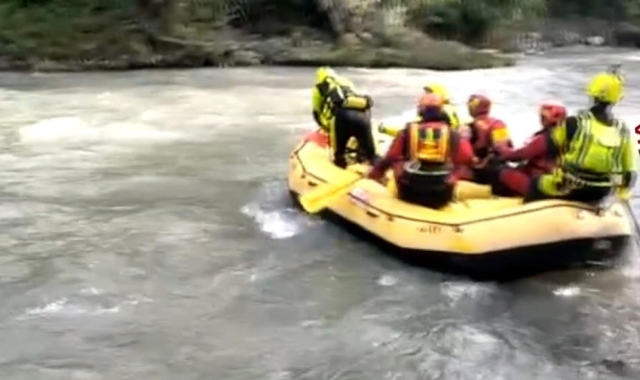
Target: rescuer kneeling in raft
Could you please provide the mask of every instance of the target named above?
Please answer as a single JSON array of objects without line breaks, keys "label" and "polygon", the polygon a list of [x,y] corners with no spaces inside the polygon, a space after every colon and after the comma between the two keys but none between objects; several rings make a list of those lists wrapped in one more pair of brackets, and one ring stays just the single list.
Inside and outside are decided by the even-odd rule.
[{"label": "rescuer kneeling in raft", "polygon": [[611,108],[623,98],[623,78],[616,73],[600,73],[588,83],[586,91],[592,102],[591,109],[581,111],[575,116],[568,117],[564,123],[553,129],[535,144],[530,144],[529,156],[559,156],[558,164],[551,174],[535,175],[531,178],[522,173],[518,174],[511,173],[505,180],[514,187],[526,191],[525,201],[549,198],[557,198],[585,202],[598,202],[616,190],[622,199],[627,200],[634,183],[636,174],[636,163],[635,152],[629,130],[623,122],[612,115]]},{"label": "rescuer kneeling in raft", "polygon": [[349,139],[353,136],[358,142],[359,160],[367,160],[372,163],[376,161],[375,146],[371,131],[370,109],[373,104],[371,97],[364,95],[358,95],[355,87],[351,81],[336,74],[330,67],[320,67],[316,73],[316,80],[312,92],[312,107],[314,120],[329,136],[334,158],[334,164],[344,169],[347,165],[345,156]]},{"label": "rescuer kneeling in raft", "polygon": [[467,101],[468,113],[474,120],[468,125],[469,131],[469,140],[473,148],[474,154],[481,164],[467,170],[463,177],[477,183],[495,185],[495,172],[498,162],[492,159],[497,147],[500,146],[513,147],[508,128],[504,122],[500,119],[490,116],[492,102],[487,96],[476,94],[472,94]]},{"label": "rescuer kneeling in raft", "polygon": [[458,130],[460,127],[460,120],[454,105],[451,104],[451,100],[449,92],[443,85],[436,83],[429,83],[422,88],[426,94],[433,93],[437,94],[442,98],[444,103],[443,110],[447,115],[449,119],[449,124],[454,130]]},{"label": "rescuer kneeling in raft", "polygon": [[550,135],[552,129],[562,124],[567,117],[567,108],[561,103],[553,101],[543,102],[540,108],[540,124],[542,124],[542,129],[535,133],[521,149],[513,149],[503,145],[496,148],[499,156],[507,161],[526,161],[516,168],[512,168],[506,167],[500,170],[498,176],[500,183],[519,195],[526,196],[529,190],[529,183],[531,177],[539,176],[552,173],[557,166],[558,154],[556,150],[551,150],[545,149],[545,144]]},{"label": "rescuer kneeling in raft", "polygon": [[474,159],[471,146],[467,140],[460,137],[459,133],[450,127],[447,114],[443,110],[444,100],[435,93],[422,95],[418,105],[418,111],[421,117],[421,121],[408,123],[403,130],[399,132],[393,141],[385,157],[378,162],[368,174],[368,178],[379,180],[383,178],[387,169],[392,168],[399,198],[404,201],[432,208],[441,208],[451,201],[453,197],[455,184],[458,178],[457,174],[454,169],[457,165],[471,165]]}]

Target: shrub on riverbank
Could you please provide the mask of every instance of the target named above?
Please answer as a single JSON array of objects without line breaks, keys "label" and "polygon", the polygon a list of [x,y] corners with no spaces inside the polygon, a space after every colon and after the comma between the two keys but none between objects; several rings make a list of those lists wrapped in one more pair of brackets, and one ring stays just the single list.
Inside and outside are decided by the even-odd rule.
[{"label": "shrub on riverbank", "polygon": [[244,1],[212,0],[95,0],[90,2],[81,0],[9,0],[0,4],[0,67],[7,69],[67,70],[98,69],[121,69],[147,67],[184,67],[210,65],[225,66],[233,65],[278,64],[312,65],[321,64],[388,67],[401,66],[441,69],[466,69],[478,67],[492,67],[512,64],[512,60],[502,56],[470,49],[459,43],[436,41],[414,29],[406,27],[404,21],[387,20],[392,8],[377,0],[253,0]]},{"label": "shrub on riverbank", "polygon": [[46,69],[128,68],[174,66],[281,64],[312,65],[321,64],[367,66],[401,66],[443,69],[462,69],[499,66],[513,63],[509,58],[470,49],[459,43],[433,40],[428,35],[462,42],[474,46],[502,46],[496,39],[496,29],[507,39],[513,38],[512,25],[529,21],[547,14],[552,16],[603,17],[622,19],[638,19],[640,6],[631,0],[524,0],[515,1],[495,0],[228,0],[6,0],[0,4],[0,68]]},{"label": "shrub on riverbank", "polygon": [[492,36],[492,32],[506,24],[527,19],[536,19],[544,16],[546,9],[546,0],[479,0],[406,0],[410,24],[419,28],[427,34],[458,40],[471,45],[484,45]]}]

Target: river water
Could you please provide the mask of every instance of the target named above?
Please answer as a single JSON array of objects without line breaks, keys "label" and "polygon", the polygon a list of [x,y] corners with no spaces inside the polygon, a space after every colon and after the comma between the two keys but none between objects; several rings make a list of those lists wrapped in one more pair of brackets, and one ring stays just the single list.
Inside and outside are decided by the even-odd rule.
[{"label": "river water", "polygon": [[[549,274],[506,284],[477,283],[405,265],[335,227],[291,209],[286,190],[287,157],[297,138],[312,126],[309,115],[309,87],[314,75],[309,69],[267,68],[70,74],[0,74],[0,193],[0,378],[4,380],[140,379],[387,380],[640,379],[640,263],[612,271],[579,271]],[[581,53],[529,58],[513,69],[441,73],[413,70],[343,70],[376,99],[376,117],[390,116],[412,107],[424,79],[438,79],[450,86],[456,102],[463,102],[470,92],[481,89],[496,98],[495,113],[509,123],[519,143],[537,128],[536,105],[540,100],[556,96],[577,110],[586,100],[582,92],[586,78],[609,63],[622,62],[628,74],[629,93],[617,112],[634,126],[640,104],[640,52],[602,52],[596,57]]]}]

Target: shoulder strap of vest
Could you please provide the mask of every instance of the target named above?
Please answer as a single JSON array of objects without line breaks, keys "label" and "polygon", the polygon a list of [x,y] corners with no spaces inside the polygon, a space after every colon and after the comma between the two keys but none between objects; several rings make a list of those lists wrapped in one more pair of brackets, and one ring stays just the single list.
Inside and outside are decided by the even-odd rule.
[{"label": "shoulder strap of vest", "polygon": [[447,164],[451,163],[451,152],[457,151],[458,147],[459,139],[459,135],[455,129],[450,125],[444,122],[439,122],[440,128],[440,140],[446,144],[443,148],[445,149],[445,153],[444,162]]},{"label": "shoulder strap of vest", "polygon": [[441,121],[434,121],[425,123],[428,127],[434,128],[438,128],[440,138],[443,138],[450,139],[451,135],[451,132],[455,130],[451,126],[445,122]]},{"label": "shoulder strap of vest", "polygon": [[[476,144],[478,143],[479,139],[479,135],[476,126],[479,123],[483,124],[483,125],[489,129],[495,125],[495,124],[498,120],[494,118],[490,117],[489,120],[476,120],[471,123],[471,137],[470,141],[472,145],[476,148]],[[491,137],[489,135],[489,143]]]},{"label": "shoulder strap of vest", "polygon": [[482,124],[484,127],[489,128],[493,127],[498,121],[498,119],[491,117],[490,117],[487,119],[477,120],[472,122],[472,127],[474,127],[478,124]]},{"label": "shoulder strap of vest", "polygon": [[335,78],[331,77],[328,78],[329,82],[329,91],[334,90],[338,92],[340,98],[345,98],[347,94],[347,90],[349,89],[345,86],[342,86]]},{"label": "shoulder strap of vest", "polygon": [[455,129],[450,125],[445,123],[441,128],[440,132],[441,134],[441,138],[444,138],[447,145],[445,146],[447,156],[447,160],[449,160],[450,152],[454,151],[454,148],[457,149],[457,138],[459,135]]},{"label": "shoulder strap of vest", "polygon": [[329,89],[329,85],[328,81],[325,80],[315,85],[316,89],[317,89],[321,96],[325,97]]},{"label": "shoulder strap of vest", "polygon": [[584,128],[584,127],[588,126],[589,123],[591,123],[593,116],[590,111],[586,110],[581,110],[576,113],[576,117],[578,129],[577,133],[581,133],[580,132],[579,130]]},{"label": "shoulder strap of vest", "polygon": [[339,91],[341,91],[343,96],[351,95],[355,94],[354,90],[350,86],[342,84],[339,80],[333,77],[327,77],[327,79],[330,83],[332,87],[339,89]]},{"label": "shoulder strap of vest", "polygon": [[628,128],[626,124],[623,120],[616,118],[614,118],[613,126],[617,128],[619,130],[624,134],[627,135],[630,133]]},{"label": "shoulder strap of vest", "polygon": [[495,118],[491,117],[489,122],[488,125],[489,134],[488,139],[489,137],[490,144],[493,144],[493,133],[491,133],[492,128],[497,124],[498,124],[499,120]]},{"label": "shoulder strap of vest", "polygon": [[[582,122],[590,122],[593,116],[589,110],[581,110],[577,112],[576,117],[578,120],[578,124],[580,127]],[[626,136],[630,133],[626,124],[624,121],[618,118],[614,118],[612,126],[619,130],[622,134]]]},{"label": "shoulder strap of vest", "polygon": [[410,160],[414,160],[418,144],[418,129],[420,126],[420,124],[416,122],[411,123],[407,124],[406,133],[407,131],[406,140],[406,148],[407,158]]},{"label": "shoulder strap of vest", "polygon": [[317,85],[318,89],[321,93],[323,97],[323,101],[320,109],[324,109],[328,106],[329,108],[333,107],[336,103],[341,103],[346,97],[349,93],[344,89],[345,87],[340,85],[340,84],[335,78],[331,77],[327,77],[324,81]]},{"label": "shoulder strap of vest", "polygon": [[576,117],[580,118],[581,117],[585,117],[589,118],[591,117],[591,113],[589,110],[581,109],[576,113]]},{"label": "shoulder strap of vest", "polygon": [[449,138],[449,152],[457,152],[460,146],[461,134],[459,131],[452,128],[448,128]]}]

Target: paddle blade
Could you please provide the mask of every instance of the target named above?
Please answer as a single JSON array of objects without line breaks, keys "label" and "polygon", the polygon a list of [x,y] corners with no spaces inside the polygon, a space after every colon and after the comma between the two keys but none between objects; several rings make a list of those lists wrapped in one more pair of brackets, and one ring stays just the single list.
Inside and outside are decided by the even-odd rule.
[{"label": "paddle blade", "polygon": [[332,184],[327,184],[320,186],[306,194],[299,197],[300,204],[305,211],[311,214],[317,213],[328,207],[334,202],[346,195],[350,190],[352,185],[361,179],[356,177],[356,179],[352,179],[347,182]]}]

